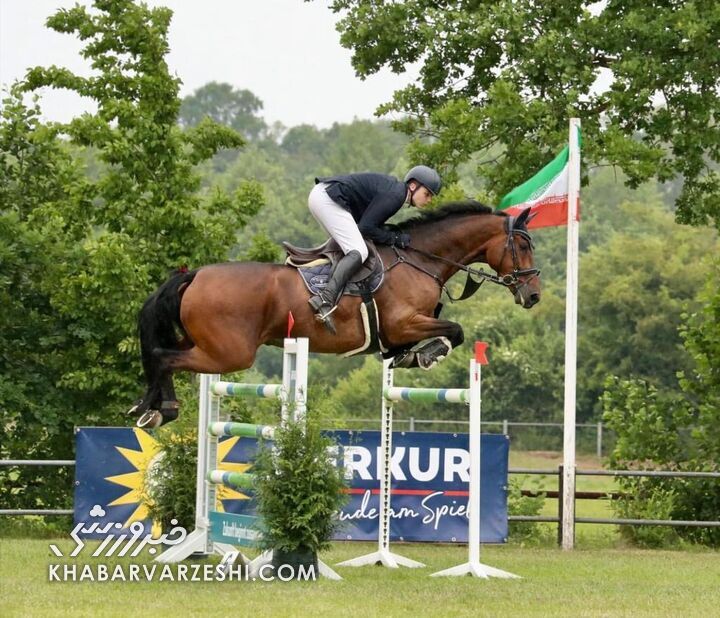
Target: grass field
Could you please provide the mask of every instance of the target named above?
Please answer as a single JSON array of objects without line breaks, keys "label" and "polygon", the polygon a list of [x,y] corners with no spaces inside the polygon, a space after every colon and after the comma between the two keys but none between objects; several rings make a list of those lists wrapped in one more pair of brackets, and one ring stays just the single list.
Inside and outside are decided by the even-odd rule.
[{"label": "grass field", "polygon": [[[555,524],[540,524],[545,532],[538,547],[517,544],[482,547],[482,561],[522,576],[522,580],[475,580],[471,578],[429,578],[430,573],[466,561],[466,547],[435,545],[393,545],[394,551],[428,564],[426,569],[336,568],[345,581],[284,582],[48,582],[48,565],[60,562],[49,551],[50,540],[25,540],[0,538],[0,616],[123,616],[140,611],[145,615],[178,617],[215,615],[266,616],[484,616],[585,616],[720,617],[720,552],[693,548],[683,551],[638,550],[626,547],[613,525],[577,525],[575,550],[567,553],[554,547]],[[558,452],[510,452],[510,468],[555,469],[563,457]],[[329,564],[374,551],[374,543],[338,543],[322,558]],[[591,517],[612,516],[609,500],[577,501],[577,515]],[[578,490],[611,491],[618,489],[611,477],[578,477]],[[526,488],[557,489],[557,476],[524,476],[521,481]],[[579,469],[602,468],[602,462],[593,457],[579,457]],[[101,564],[86,548],[76,561],[79,566]],[[543,514],[556,515],[557,500],[546,499]],[[55,542],[68,554],[73,545],[67,538]],[[131,564],[150,564],[151,556],[135,558]],[[130,566],[130,559],[112,562]]]},{"label": "grass field", "polygon": [[[391,570],[379,567],[337,568],[345,581],[291,582],[84,582],[78,583],[48,582],[48,565],[57,561],[48,550],[49,541],[0,539],[0,614],[4,617],[85,616],[126,616],[141,613],[145,616],[417,616],[663,616],[720,616],[720,553],[708,551],[682,552],[602,549],[567,552],[552,548],[532,549],[509,546],[483,548],[482,561],[522,576],[520,580],[478,580],[470,578],[430,578],[428,573],[466,561],[465,547],[418,545],[394,545],[394,551],[426,563],[428,568]],[[329,564],[372,551],[371,544],[338,543],[323,557]],[[87,547],[77,559],[78,564],[94,564]],[[67,552],[74,546],[69,541],[56,542]],[[139,557],[133,563],[150,561]]]}]

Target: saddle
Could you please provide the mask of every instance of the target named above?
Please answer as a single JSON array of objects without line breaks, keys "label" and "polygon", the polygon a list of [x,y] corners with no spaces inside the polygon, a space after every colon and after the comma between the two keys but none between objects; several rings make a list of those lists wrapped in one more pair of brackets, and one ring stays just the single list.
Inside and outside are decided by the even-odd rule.
[{"label": "saddle", "polygon": [[[297,269],[310,293],[316,294],[325,287],[337,262],[342,258],[343,252],[334,239],[330,239],[321,245],[310,248],[298,247],[284,241],[282,244],[287,254],[285,264]],[[353,296],[364,296],[373,294],[382,284],[384,277],[384,266],[373,241],[365,241],[368,248],[368,257],[362,266],[346,285],[344,293]]]}]

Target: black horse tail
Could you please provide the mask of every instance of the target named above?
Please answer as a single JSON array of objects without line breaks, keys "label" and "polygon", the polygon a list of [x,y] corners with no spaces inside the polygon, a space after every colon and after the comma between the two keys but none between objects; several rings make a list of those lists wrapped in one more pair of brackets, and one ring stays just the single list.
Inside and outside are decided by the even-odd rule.
[{"label": "black horse tail", "polygon": [[163,372],[159,353],[164,349],[176,349],[180,336],[187,336],[180,320],[180,307],[183,290],[195,279],[197,271],[183,271],[177,270],[147,299],[139,313],[138,324],[142,362],[148,386],[148,392],[143,400],[149,405],[160,393],[160,382]]}]

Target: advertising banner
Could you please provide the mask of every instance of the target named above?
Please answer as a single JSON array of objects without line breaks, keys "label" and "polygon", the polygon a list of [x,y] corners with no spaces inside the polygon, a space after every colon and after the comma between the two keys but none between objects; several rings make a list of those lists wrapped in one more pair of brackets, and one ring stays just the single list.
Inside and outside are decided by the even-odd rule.
[{"label": "advertising banner", "polygon": [[[397,432],[393,434],[391,521],[391,540],[431,542],[467,542],[467,510],[469,470],[468,434]],[[147,517],[147,509],[140,499],[145,471],[159,456],[157,444],[147,432],[133,428],[81,428],[77,433],[75,521],[122,522],[124,526]],[[373,541],[377,539],[379,493],[380,431],[339,431],[330,433],[339,441],[338,457],[344,462],[347,477],[350,482],[349,501],[339,514],[342,524],[335,539]],[[506,435],[484,434],[481,446],[481,540],[485,543],[501,543],[507,541],[507,476],[509,443]],[[218,469],[252,473],[251,463],[257,448],[257,439],[231,437],[220,441]],[[220,487],[218,491],[218,511],[243,515],[256,515],[252,491]],[[91,520],[87,517],[94,508],[95,514]]]}]

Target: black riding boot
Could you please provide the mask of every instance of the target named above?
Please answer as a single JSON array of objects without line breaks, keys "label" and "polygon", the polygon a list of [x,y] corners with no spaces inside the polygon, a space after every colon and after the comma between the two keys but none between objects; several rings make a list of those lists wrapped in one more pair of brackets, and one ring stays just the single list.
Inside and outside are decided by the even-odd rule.
[{"label": "black riding boot", "polygon": [[317,319],[327,323],[328,316],[335,306],[339,299],[345,286],[350,279],[359,269],[362,265],[363,261],[361,255],[358,251],[353,250],[343,256],[337,264],[325,288],[320,291],[318,295],[312,296],[308,301],[311,306],[317,315]]}]

